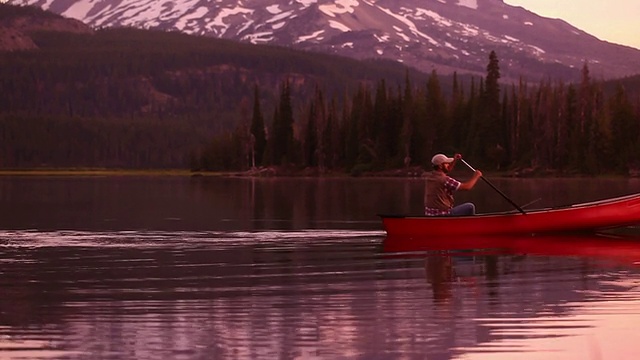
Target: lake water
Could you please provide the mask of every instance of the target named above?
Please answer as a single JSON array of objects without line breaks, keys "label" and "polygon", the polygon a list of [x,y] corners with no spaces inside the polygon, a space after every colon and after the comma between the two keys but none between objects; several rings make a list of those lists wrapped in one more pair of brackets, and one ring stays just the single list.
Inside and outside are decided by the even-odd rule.
[{"label": "lake water", "polygon": [[[0,359],[514,359],[636,359],[640,351],[640,240],[586,236],[527,238],[451,244],[411,249],[387,241],[376,213],[420,213],[423,192],[420,179],[269,179],[112,176],[108,177],[0,177]],[[640,192],[640,180],[548,179],[489,179],[519,205],[534,202],[526,208],[557,206]],[[512,206],[485,184],[479,184],[473,191],[457,195],[457,201],[474,201],[479,211],[506,211]],[[631,227],[625,232],[640,236],[640,228]]]}]

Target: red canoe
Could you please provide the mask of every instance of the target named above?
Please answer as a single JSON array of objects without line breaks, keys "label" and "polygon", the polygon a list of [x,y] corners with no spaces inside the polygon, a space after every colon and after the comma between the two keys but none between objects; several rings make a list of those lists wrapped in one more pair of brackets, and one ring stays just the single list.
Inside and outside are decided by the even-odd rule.
[{"label": "red canoe", "polygon": [[532,234],[592,231],[632,225],[640,222],[640,193],[632,195],[556,208],[535,210],[523,213],[517,212],[487,214],[455,217],[449,216],[413,216],[381,215],[383,226],[388,235],[397,236],[444,236]]}]

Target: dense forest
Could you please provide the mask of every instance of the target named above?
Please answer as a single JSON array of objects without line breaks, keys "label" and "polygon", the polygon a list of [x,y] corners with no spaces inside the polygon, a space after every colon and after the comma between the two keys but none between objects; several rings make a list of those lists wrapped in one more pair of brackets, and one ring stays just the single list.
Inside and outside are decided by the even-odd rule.
[{"label": "dense forest", "polygon": [[[0,168],[64,167],[171,168],[188,168],[193,155],[215,135],[231,130],[242,120],[250,116],[254,84],[260,84],[266,109],[276,101],[279,83],[288,78],[296,92],[295,104],[313,95],[314,88],[319,85],[329,93],[384,79],[401,80],[407,70],[402,64],[378,61],[360,61],[334,56],[309,53],[273,46],[261,46],[171,32],[162,32],[131,29],[101,29],[89,34],[52,31],[31,31],[30,36],[39,49],[23,51],[0,51]],[[55,16],[37,9],[0,4],[0,20],[6,23],[11,16]],[[412,76],[426,78],[424,74],[411,70]]]},{"label": "dense forest", "polygon": [[[246,170],[270,167],[352,173],[424,166],[434,152],[459,152],[487,169],[529,169],[573,174],[626,173],[639,169],[640,76],[608,82],[591,79],[586,62],[581,83],[573,84],[547,79],[534,83],[529,79],[501,84],[498,54],[490,54],[486,76],[424,74],[391,61],[362,61],[271,46],[254,45],[177,33],[127,29],[99,29],[86,34],[39,30],[28,34],[38,49],[0,52],[0,168],[190,168],[194,170]],[[40,15],[43,11],[0,4],[0,26],[6,26],[11,16]]]},{"label": "dense forest", "polygon": [[489,170],[505,170],[543,174],[570,174],[637,173],[640,167],[640,96],[627,94],[621,82],[608,96],[604,84],[591,79],[587,63],[583,67],[581,84],[569,84],[547,79],[535,85],[522,82],[505,86],[499,85],[500,69],[497,54],[491,51],[488,62],[486,77],[464,84],[454,75],[451,94],[447,95],[442,91],[441,80],[435,70],[424,84],[413,84],[408,76],[403,87],[389,86],[383,79],[373,88],[362,86],[346,101],[325,97],[321,89],[317,89],[314,97],[308,101],[299,119],[294,119],[291,103],[291,90],[288,82],[282,83],[278,104],[270,117],[261,110],[260,89],[255,89],[252,123],[241,123],[234,132],[220,136],[210,143],[192,166],[196,169],[219,170],[239,170],[272,165],[299,168],[317,168],[320,172],[337,170],[359,174],[364,172],[415,166],[428,166],[430,157],[436,152],[461,153]]}]

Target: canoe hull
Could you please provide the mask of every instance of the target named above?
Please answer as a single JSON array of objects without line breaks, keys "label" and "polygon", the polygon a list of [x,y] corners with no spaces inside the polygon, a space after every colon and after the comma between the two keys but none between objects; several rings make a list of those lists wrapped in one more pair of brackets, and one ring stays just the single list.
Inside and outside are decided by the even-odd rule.
[{"label": "canoe hull", "polygon": [[634,195],[559,208],[539,210],[523,213],[509,213],[454,217],[445,216],[441,217],[380,215],[384,228],[388,235],[415,236],[454,236],[477,235],[528,234],[592,231],[624,226],[640,223],[640,193]]}]

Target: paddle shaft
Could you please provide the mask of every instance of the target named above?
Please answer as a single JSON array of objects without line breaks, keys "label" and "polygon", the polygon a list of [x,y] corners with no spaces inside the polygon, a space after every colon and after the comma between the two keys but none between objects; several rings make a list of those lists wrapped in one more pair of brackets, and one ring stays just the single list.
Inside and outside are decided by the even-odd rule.
[{"label": "paddle shaft", "polygon": [[[487,184],[497,192],[506,200],[512,205],[519,211],[523,214],[525,214],[525,211],[496,187],[489,181],[483,176],[479,177]],[[467,163],[464,159],[460,158],[461,161],[470,169],[475,172],[476,170],[471,165]]]}]

